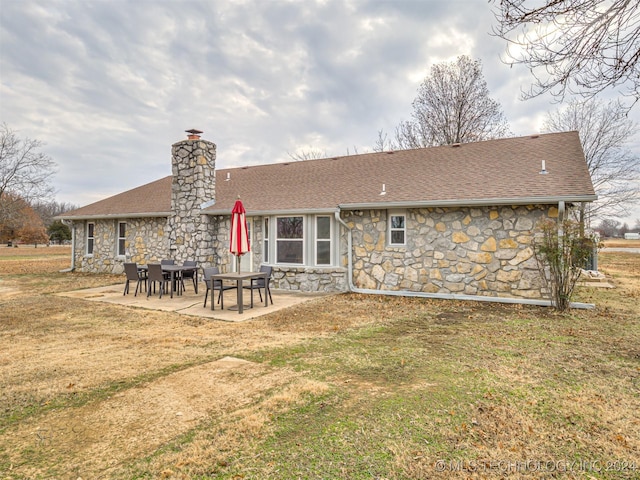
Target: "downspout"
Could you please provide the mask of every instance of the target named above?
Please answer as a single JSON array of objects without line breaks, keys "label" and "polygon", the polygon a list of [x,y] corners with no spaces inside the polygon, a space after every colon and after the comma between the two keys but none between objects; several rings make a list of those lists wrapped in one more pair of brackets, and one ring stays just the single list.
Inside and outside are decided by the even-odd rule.
[{"label": "downspout", "polygon": [[[340,218],[340,211],[339,209],[334,212],[335,218],[339,223],[345,227],[347,231],[348,247],[347,257],[348,265],[348,283],[349,291],[356,293],[382,295],[425,298],[434,299],[469,301],[475,301],[495,303],[520,304],[543,306],[552,306],[551,301],[547,300],[525,299],[505,297],[491,297],[476,295],[437,293],[420,292],[403,290],[386,290],[364,289],[355,287],[353,283],[353,271],[352,248],[353,243],[352,234],[352,229]],[[593,309],[596,305],[590,304],[573,302],[569,305],[573,308],[584,309]],[[564,202],[560,202],[563,213],[564,211]]]},{"label": "downspout", "polygon": [[357,290],[353,284],[353,280],[352,269],[353,271],[352,262],[352,231],[350,227],[341,219],[340,214],[340,210],[339,208],[334,212],[335,218],[338,222],[344,226],[348,233],[347,235],[348,245],[347,257],[348,277],[348,285],[349,291],[355,291]]}]

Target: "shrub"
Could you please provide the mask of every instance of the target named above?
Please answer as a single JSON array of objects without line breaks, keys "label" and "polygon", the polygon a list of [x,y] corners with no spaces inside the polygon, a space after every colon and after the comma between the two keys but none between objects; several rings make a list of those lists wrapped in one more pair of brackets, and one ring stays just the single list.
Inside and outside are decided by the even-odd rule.
[{"label": "shrub", "polygon": [[581,235],[580,223],[570,220],[558,222],[551,220],[544,220],[539,223],[534,248],[535,255],[541,275],[551,295],[552,306],[561,312],[569,308],[574,289],[582,270],[594,249],[595,241],[593,237]]}]

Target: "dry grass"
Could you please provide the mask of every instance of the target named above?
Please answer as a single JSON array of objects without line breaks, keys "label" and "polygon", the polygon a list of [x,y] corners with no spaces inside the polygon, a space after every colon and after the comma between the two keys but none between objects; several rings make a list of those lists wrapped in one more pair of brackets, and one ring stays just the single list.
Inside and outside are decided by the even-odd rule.
[{"label": "dry grass", "polygon": [[[1,478],[484,478],[546,478],[559,472],[504,471],[504,462],[576,460],[634,462],[640,470],[640,308],[640,255],[602,253],[600,263],[616,290],[581,288],[578,301],[596,301],[597,309],[559,315],[545,308],[355,295],[343,295],[319,299],[244,323],[234,324],[56,296],[52,292],[119,283],[123,277],[57,272],[68,266],[69,256],[42,248],[25,250],[0,248],[0,462]],[[637,473],[620,463],[603,473],[576,469],[558,476],[566,478],[637,478]]]},{"label": "dry grass", "polygon": [[614,239],[607,239],[602,242],[605,247],[616,248],[640,248],[640,240],[636,240]]}]

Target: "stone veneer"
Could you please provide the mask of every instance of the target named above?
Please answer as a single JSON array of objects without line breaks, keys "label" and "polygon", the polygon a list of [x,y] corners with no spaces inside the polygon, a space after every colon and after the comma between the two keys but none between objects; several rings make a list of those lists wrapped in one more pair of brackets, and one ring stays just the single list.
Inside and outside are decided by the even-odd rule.
[{"label": "stone veneer", "polygon": [[215,241],[210,223],[212,217],[201,214],[201,205],[210,200],[215,198],[215,176],[216,144],[197,138],[176,142],[172,147],[172,181],[171,214],[168,221],[170,235],[169,248],[169,257],[181,263],[186,260],[196,260],[201,263],[214,260],[211,254]]},{"label": "stone veneer", "polygon": [[[105,219],[93,221],[94,225],[94,248],[93,255],[86,255],[86,227],[89,222],[74,222],[76,240],[75,265],[80,271],[98,273],[120,273],[124,271],[123,263],[132,261],[139,263],[157,262],[168,256],[169,242],[167,231],[167,218],[159,218],[141,218]],[[126,222],[127,226],[126,231],[125,248],[127,252],[127,256],[117,256],[117,230],[119,222]]]},{"label": "stone veneer", "polygon": [[346,212],[345,221],[352,228],[353,242],[353,283],[358,288],[380,290],[401,290],[433,293],[525,298],[540,298],[546,296],[533,253],[533,231],[539,219],[558,216],[557,208],[548,206],[516,206],[510,207],[447,208],[406,209],[406,246],[387,246],[387,210],[375,210],[356,212]]},{"label": "stone veneer", "polygon": [[272,288],[276,289],[295,290],[305,292],[342,292],[347,291],[347,269],[339,267],[284,267],[274,266],[272,272]]},{"label": "stone veneer", "polygon": [[[533,230],[540,219],[557,217],[557,208],[548,206],[518,206],[512,207],[406,209],[406,246],[387,246],[387,210],[375,210],[356,212],[343,212],[343,218],[352,229],[353,241],[353,284],[358,288],[377,290],[402,290],[418,292],[524,298],[543,298],[545,293],[532,250]],[[163,258],[174,258],[174,252],[180,251],[199,261],[200,265],[218,265],[222,271],[231,271],[235,258],[228,251],[230,216],[207,216],[206,229],[199,234],[198,248],[185,245],[185,249],[171,251],[167,218],[147,218],[95,220],[94,255],[86,256],[86,222],[76,222],[76,267],[83,271],[101,273],[122,273],[125,260],[143,263],[159,261]],[[273,266],[272,288],[308,292],[347,291],[347,231],[341,227],[339,251],[342,265],[333,267]],[[253,270],[258,270],[262,262],[262,217],[253,217]],[[126,257],[115,256],[117,224],[120,220],[127,222]],[[195,216],[177,215],[195,222]],[[189,227],[183,232],[194,234]],[[193,225],[198,231],[202,225]]]}]

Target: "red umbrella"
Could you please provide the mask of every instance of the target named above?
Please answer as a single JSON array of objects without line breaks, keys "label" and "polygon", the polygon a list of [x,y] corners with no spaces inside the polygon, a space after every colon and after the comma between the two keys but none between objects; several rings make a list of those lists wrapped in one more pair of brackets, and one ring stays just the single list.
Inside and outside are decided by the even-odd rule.
[{"label": "red umbrella", "polygon": [[240,256],[248,252],[250,249],[246,219],[246,211],[239,197],[236,201],[231,213],[230,251],[233,254],[237,256],[237,271],[240,272]]}]

